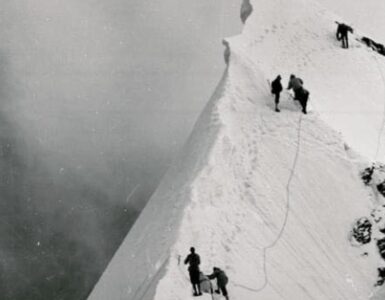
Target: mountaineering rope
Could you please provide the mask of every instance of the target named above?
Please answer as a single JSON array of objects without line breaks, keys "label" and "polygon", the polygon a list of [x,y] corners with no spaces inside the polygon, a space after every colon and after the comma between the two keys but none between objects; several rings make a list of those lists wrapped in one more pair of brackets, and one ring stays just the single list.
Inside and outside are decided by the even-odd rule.
[{"label": "mountaineering rope", "polygon": [[[377,145],[375,157],[375,162],[378,158],[379,152],[380,152],[381,142],[381,138],[383,134],[385,127],[385,105],[384,107],[383,114],[383,118],[381,128],[379,132],[377,143]],[[376,54],[373,57],[376,63],[379,70],[380,75],[382,79],[384,88],[384,93],[385,91],[385,77],[383,72],[381,68],[377,59]]]},{"label": "mountaineering rope", "polygon": [[257,289],[248,287],[244,285],[233,282],[233,286],[234,285],[253,292],[258,293],[265,289],[269,282],[268,278],[267,265],[267,250],[274,248],[277,243],[281,238],[285,230],[287,224],[290,208],[290,189],[291,183],[294,177],[300,151],[301,134],[303,115],[302,113],[299,118],[297,130],[297,145],[295,154],[291,170],[288,181],[286,187],[286,207],[284,221],[278,234],[274,241],[269,245],[263,249],[263,262],[264,282],[262,286]]}]

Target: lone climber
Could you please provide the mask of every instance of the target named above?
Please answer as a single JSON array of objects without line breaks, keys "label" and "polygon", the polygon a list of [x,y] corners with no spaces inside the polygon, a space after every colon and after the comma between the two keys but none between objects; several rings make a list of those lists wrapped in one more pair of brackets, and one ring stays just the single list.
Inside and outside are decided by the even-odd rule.
[{"label": "lone climber", "polygon": [[281,82],[281,77],[279,74],[276,79],[272,82],[271,87],[271,91],[274,96],[275,94],[275,110],[276,112],[280,112],[279,108],[278,107],[279,102],[280,98],[280,94],[283,89]]},{"label": "lone climber", "polygon": [[338,25],[336,35],[336,37],[338,41],[342,41],[342,48],[349,48],[348,38],[348,34],[349,32],[353,33],[353,28],[343,23],[340,23],[336,22]]},{"label": "lone climber", "polygon": [[226,300],[229,300],[228,292],[227,291],[226,286],[228,282],[228,278],[224,271],[217,267],[214,267],[213,269],[213,273],[210,275],[208,275],[208,278],[212,280],[212,279],[216,279],[217,280],[217,284],[218,290],[214,291],[219,294],[221,292],[223,296],[224,296]]},{"label": "lone climber", "polygon": [[194,294],[192,295],[196,296],[200,296],[202,295],[200,285],[200,272],[199,267],[200,263],[200,259],[199,254],[195,253],[195,249],[196,248],[192,247],[190,249],[190,253],[186,258],[184,262],[185,264],[189,264],[188,271],[189,271],[190,279],[193,288]]}]

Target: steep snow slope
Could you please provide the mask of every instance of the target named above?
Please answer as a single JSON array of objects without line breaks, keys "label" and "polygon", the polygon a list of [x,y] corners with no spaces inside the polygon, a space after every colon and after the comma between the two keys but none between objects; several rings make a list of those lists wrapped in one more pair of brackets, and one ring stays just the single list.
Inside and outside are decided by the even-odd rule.
[{"label": "steep snow slope", "polygon": [[340,47],[340,43],[335,38],[336,20],[341,20],[318,6],[315,2],[304,0],[271,0],[268,5],[263,0],[254,2],[255,9],[251,17],[248,21],[242,35],[229,40],[234,44],[242,48],[245,56],[249,58],[256,64],[271,78],[280,72],[286,79],[292,72],[304,80],[306,88],[310,90],[311,105],[321,116],[326,122],[338,131],[342,132],[347,142],[363,155],[370,159],[385,160],[385,146],[380,141],[384,139],[383,129],[384,123],[385,83],[385,59],[351,38],[351,48],[347,50]]},{"label": "steep snow slope", "polygon": [[[348,51],[340,49],[334,40],[335,18],[309,0],[261,0],[250,2],[255,9],[247,21],[242,35],[227,40],[230,50],[229,66],[214,95],[199,120],[187,145],[118,251],[90,296],[90,300],[121,299],[140,300],[179,300],[192,299],[186,268],[181,264],[190,246],[194,245],[202,258],[202,269],[206,274],[215,265],[224,268],[230,277],[229,289],[232,300],[277,299],[369,299],[375,279],[378,255],[362,256],[361,250],[351,247],[348,237],[353,221],[372,209],[368,194],[358,176],[358,170],[343,139],[333,128],[341,132],[351,146],[369,159],[383,158],[384,149],[378,145],[383,119],[384,92],[379,88],[382,84],[383,63],[365,48],[357,46]],[[287,78],[290,73],[300,74],[311,93],[314,113],[303,116],[286,92],[283,97],[280,115],[272,111],[272,101],[267,81],[279,72]],[[208,294],[201,299],[211,299]]]},{"label": "steep snow slope", "polygon": [[377,293],[373,298],[370,299],[372,300],[381,300],[385,299],[385,289],[383,289]]},{"label": "steep snow slope", "polygon": [[354,27],[360,29],[360,31],[365,31],[366,34],[379,42],[385,43],[385,20],[384,16],[385,8],[385,2],[381,0],[369,0],[365,1],[357,0],[317,0],[327,8],[333,11],[344,18],[346,21]]}]

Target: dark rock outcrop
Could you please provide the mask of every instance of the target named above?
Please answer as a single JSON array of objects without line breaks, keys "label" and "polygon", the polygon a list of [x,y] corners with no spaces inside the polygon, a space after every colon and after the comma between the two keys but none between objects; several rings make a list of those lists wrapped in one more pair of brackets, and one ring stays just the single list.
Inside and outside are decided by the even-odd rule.
[{"label": "dark rock outcrop", "polygon": [[372,231],[372,225],[369,219],[365,217],[358,219],[352,230],[352,235],[356,242],[357,242],[362,245],[365,244],[370,243],[371,239]]}]

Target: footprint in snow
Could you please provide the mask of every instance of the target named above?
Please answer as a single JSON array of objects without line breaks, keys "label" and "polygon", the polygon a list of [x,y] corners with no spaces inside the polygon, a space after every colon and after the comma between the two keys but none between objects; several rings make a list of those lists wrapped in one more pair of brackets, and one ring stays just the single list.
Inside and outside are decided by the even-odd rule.
[{"label": "footprint in snow", "polygon": [[246,188],[251,188],[251,184],[249,182],[245,182],[244,185]]},{"label": "footprint in snow", "polygon": [[[231,252],[231,249],[226,245],[228,244],[224,245],[223,245],[226,252]],[[233,242],[229,240],[228,240],[229,243]]]}]

